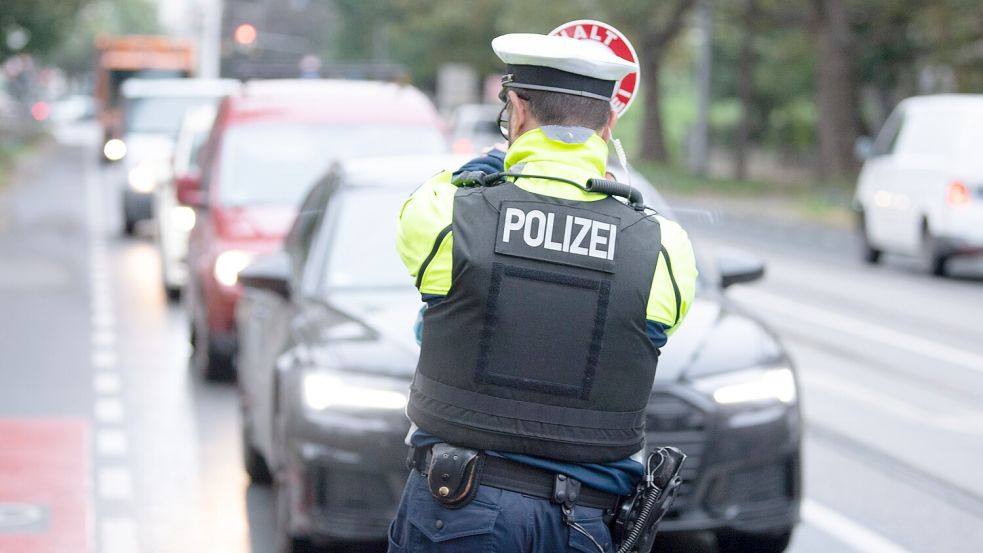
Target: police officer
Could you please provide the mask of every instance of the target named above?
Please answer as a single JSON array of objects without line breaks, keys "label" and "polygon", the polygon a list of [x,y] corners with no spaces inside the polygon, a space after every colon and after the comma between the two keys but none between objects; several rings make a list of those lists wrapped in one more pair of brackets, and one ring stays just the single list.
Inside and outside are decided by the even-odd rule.
[{"label": "police officer", "polygon": [[[492,40],[493,50],[508,67],[503,83],[508,150],[475,160],[456,173],[440,172],[416,190],[401,209],[397,247],[424,300],[421,353],[407,409],[411,422],[411,471],[389,538],[389,551],[504,552],[612,551],[612,539],[604,518],[641,478],[645,412],[661,347],[686,314],[693,297],[697,272],[688,235],[674,222],[618,198],[585,189],[588,179],[604,178],[615,115],[609,104],[617,81],[638,68],[591,41],[532,34],[509,34]],[[496,182],[473,177],[472,169],[510,174]]]}]

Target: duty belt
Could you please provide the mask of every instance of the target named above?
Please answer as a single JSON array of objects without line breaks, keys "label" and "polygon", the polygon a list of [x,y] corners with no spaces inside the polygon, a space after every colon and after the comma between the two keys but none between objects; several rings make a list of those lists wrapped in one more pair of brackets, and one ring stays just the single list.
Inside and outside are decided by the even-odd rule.
[{"label": "duty belt", "polygon": [[[620,501],[620,496],[583,485],[574,478],[482,452],[482,467],[478,480],[479,484],[558,502],[558,498],[565,498],[578,505],[605,510],[615,509]],[[411,449],[407,461],[408,466],[427,476],[431,447]]]}]

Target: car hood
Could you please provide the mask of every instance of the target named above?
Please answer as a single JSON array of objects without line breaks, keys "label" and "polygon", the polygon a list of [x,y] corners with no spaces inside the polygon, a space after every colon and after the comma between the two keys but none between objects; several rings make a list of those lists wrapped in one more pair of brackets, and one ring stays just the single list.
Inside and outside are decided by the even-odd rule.
[{"label": "car hood", "polygon": [[124,142],[126,145],[126,159],[128,164],[131,165],[142,160],[169,160],[173,152],[174,146],[174,139],[170,135],[147,133],[131,133],[124,136]]},{"label": "car hood", "polygon": [[[667,383],[772,363],[785,358],[784,351],[775,337],[764,325],[736,309],[723,297],[697,297],[684,323],[670,338],[660,357],[656,382]],[[360,369],[412,376],[419,350],[413,328],[421,306],[419,295],[413,290],[408,292],[364,293],[347,293],[331,300],[330,305],[337,315],[336,323],[323,332],[325,355],[330,355],[333,366],[346,369]]]},{"label": "car hood", "polygon": [[243,206],[237,207],[217,206],[211,210],[217,233],[227,240],[255,240],[259,241],[280,240],[287,234],[296,214],[296,209],[291,206],[265,206]]}]

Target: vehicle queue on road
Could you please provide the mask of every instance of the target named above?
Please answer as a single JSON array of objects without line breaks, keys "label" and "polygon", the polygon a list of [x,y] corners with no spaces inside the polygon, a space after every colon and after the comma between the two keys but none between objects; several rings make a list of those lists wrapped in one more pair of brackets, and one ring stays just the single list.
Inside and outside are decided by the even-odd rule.
[{"label": "vehicle queue on road", "polygon": [[[252,481],[275,486],[277,553],[339,540],[384,541],[405,479],[406,395],[419,351],[413,328],[421,303],[394,250],[395,222],[403,199],[433,172],[459,167],[468,157],[450,156],[444,125],[430,101],[413,87],[375,82],[306,80],[249,82],[224,97],[214,113],[191,113],[186,117],[165,183],[157,191],[157,228],[164,266],[164,289],[175,299],[180,293],[191,322],[191,369],[211,380],[237,376],[241,399],[244,466]],[[647,415],[648,444],[679,446],[689,456],[681,495],[661,529],[666,532],[713,531],[721,552],[785,550],[797,522],[801,494],[801,427],[795,369],[780,343],[766,328],[731,305],[721,291],[727,285],[759,279],[765,268],[753,258],[702,258],[698,298],[686,323],[663,352]],[[629,179],[662,214],[672,211],[639,173],[616,170],[618,178]],[[167,278],[167,264],[186,247],[186,278]]]}]

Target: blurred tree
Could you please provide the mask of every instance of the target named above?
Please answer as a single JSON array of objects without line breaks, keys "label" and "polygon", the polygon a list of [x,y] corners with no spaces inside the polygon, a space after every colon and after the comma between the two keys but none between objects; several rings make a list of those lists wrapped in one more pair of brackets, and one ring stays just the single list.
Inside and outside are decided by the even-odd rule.
[{"label": "blurred tree", "polygon": [[399,0],[332,0],[336,17],[344,23],[335,27],[334,48],[338,59],[349,61],[387,61],[390,56],[387,36],[390,24],[403,18],[406,4]]},{"label": "blurred tree", "polygon": [[747,161],[754,106],[754,69],[756,58],[754,50],[754,42],[757,31],[759,5],[758,0],[744,0],[740,20],[742,21],[743,33],[739,50],[739,57],[737,67],[737,93],[740,101],[741,111],[741,118],[738,126],[734,144],[734,176],[738,179],[745,179],[747,175]]},{"label": "blurred tree", "polygon": [[[439,66],[448,62],[468,63],[482,75],[501,73],[502,65],[490,48],[490,42],[496,36],[511,32],[530,32],[545,33],[562,23],[575,19],[598,17],[600,13],[599,0],[540,0],[535,3],[517,0],[487,0],[475,2],[461,2],[450,0],[372,0],[388,8],[385,12],[389,22],[388,42],[399,47],[392,49],[391,58],[410,67],[416,81],[426,88],[433,88]],[[347,3],[354,0],[340,0]]]},{"label": "blurred tree", "polygon": [[71,31],[60,46],[51,54],[50,61],[71,76],[82,75],[92,70],[95,53],[95,37],[99,35],[152,34],[159,32],[156,2],[152,0],[85,0],[84,4],[74,19]]},{"label": "blurred tree", "polygon": [[[912,17],[912,27],[926,74],[918,76],[924,79],[918,84],[925,91],[943,91],[978,92],[983,90],[983,20],[980,16],[980,5],[978,0],[936,0],[919,5]],[[936,71],[934,82],[930,73],[941,68],[949,71]]]},{"label": "blurred tree", "polygon": [[867,114],[860,121],[865,133],[872,134],[886,119],[893,107],[903,98],[917,93],[917,82],[918,60],[925,55],[915,23],[923,2],[919,0],[894,0],[887,2],[882,0],[868,3],[858,2],[853,7],[852,24],[857,42],[861,47],[857,48],[855,59],[860,90],[873,104],[866,110],[861,102],[861,115]]},{"label": "blurred tree", "polygon": [[686,16],[695,0],[672,0],[652,3],[648,0],[620,0],[616,2],[604,2],[600,0],[540,0],[534,3],[523,0],[486,0],[470,2],[447,0],[323,0],[331,3],[343,24],[335,39],[337,60],[368,60],[378,58],[381,43],[387,59],[408,65],[417,84],[425,88],[433,89],[438,68],[444,63],[457,62],[471,64],[481,75],[501,72],[501,64],[490,50],[490,41],[496,36],[510,32],[547,32],[564,22],[576,19],[599,19],[609,22],[623,31],[636,46],[641,60],[643,78],[641,88],[644,118],[641,154],[648,159],[666,161],[668,156],[662,113],[661,74],[669,46],[686,27]]},{"label": "blurred tree", "polygon": [[854,47],[854,33],[851,27],[848,0],[809,0],[810,28],[816,41],[818,61],[817,67],[818,141],[818,173],[821,178],[847,175],[855,169],[856,162],[853,152],[854,142],[859,133],[857,102],[858,98],[856,71],[853,57]]},{"label": "blurred tree", "polygon": [[616,3],[605,3],[605,19],[626,34],[636,47],[640,60],[644,113],[642,136],[641,158],[652,161],[666,162],[669,158],[663,121],[661,79],[665,57],[671,44],[685,28],[687,16],[696,0],[664,0],[657,2],[646,0],[622,0]]},{"label": "blurred tree", "polygon": [[57,48],[72,29],[74,19],[84,0],[3,0],[3,6],[0,12],[0,63],[12,54],[23,53],[45,55]]}]

